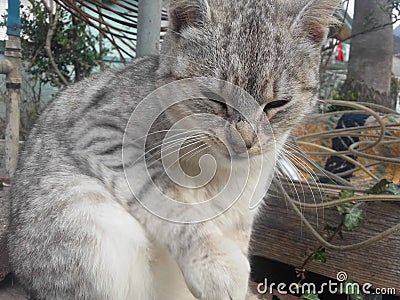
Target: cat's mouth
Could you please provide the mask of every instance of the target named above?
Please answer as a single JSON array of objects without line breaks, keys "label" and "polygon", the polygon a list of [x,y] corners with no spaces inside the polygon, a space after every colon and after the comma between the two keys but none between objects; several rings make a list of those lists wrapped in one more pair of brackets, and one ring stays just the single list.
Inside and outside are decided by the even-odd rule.
[{"label": "cat's mouth", "polygon": [[[243,161],[263,154],[262,153],[259,143],[247,145],[243,144],[239,144],[226,138],[221,138],[207,134],[205,134],[200,137],[196,137],[188,138],[185,142],[178,146],[179,150],[179,159],[181,162],[192,163],[196,163],[203,155],[209,154],[219,161]],[[167,151],[165,151],[165,155],[170,155],[169,152],[176,151],[167,145],[166,148],[171,148]]]},{"label": "cat's mouth", "polygon": [[214,139],[207,141],[214,153],[225,158],[229,160],[244,160],[263,154],[256,145],[248,145],[250,146],[243,145],[239,145],[235,143],[231,142],[223,142],[217,139]]}]

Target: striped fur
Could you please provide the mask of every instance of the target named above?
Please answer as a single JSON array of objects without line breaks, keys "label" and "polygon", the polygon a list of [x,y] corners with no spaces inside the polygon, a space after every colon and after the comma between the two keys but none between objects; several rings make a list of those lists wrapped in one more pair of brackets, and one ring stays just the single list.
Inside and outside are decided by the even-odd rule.
[{"label": "striped fur", "polygon": [[[272,138],[262,130],[269,121],[274,132],[278,147],[284,144],[289,133],[312,108],[317,96],[318,82],[319,49],[326,36],[328,24],[338,1],[324,0],[237,0],[171,0],[172,27],[165,39],[161,55],[139,59],[123,69],[102,73],[69,87],[58,96],[38,119],[22,151],[11,194],[12,214],[8,243],[11,261],[15,275],[35,299],[59,299],[128,300],[173,299],[242,300],[249,296],[247,286],[250,268],[247,257],[251,228],[255,212],[248,208],[251,191],[259,179],[256,171],[261,159],[272,160],[268,173],[273,174],[273,157],[255,144],[250,128],[237,112],[228,111],[221,103],[198,99],[186,102],[162,115],[152,128],[152,132],[167,130],[180,118],[197,112],[218,115],[230,123],[227,129],[207,118],[197,120],[223,139],[234,142],[235,138],[229,127],[236,128],[250,150],[250,172],[247,178],[240,162],[232,167],[234,186],[239,187],[246,179],[248,183],[244,192],[235,187],[230,190],[230,197],[240,196],[237,202],[225,213],[210,221],[194,224],[177,224],[160,219],[144,209],[132,194],[126,181],[121,157],[124,132],[131,114],[139,102],[157,88],[179,79],[195,77],[212,77],[230,82],[247,91],[260,104],[260,111],[251,117],[260,130],[261,142],[272,148]],[[178,196],[188,203],[204,201],[224,184],[229,175],[224,155],[217,155],[218,171],[213,180],[200,189],[184,189],[168,179],[158,159],[156,147],[146,155],[150,175],[159,188],[173,197]],[[155,186],[144,179],[144,169],[134,169],[132,178],[141,185],[140,196],[145,203],[163,208],[163,202],[157,200]],[[195,174],[198,170],[198,154],[181,164],[185,171]],[[224,151],[217,142],[209,140],[203,143],[209,146],[202,154]],[[165,135],[160,133],[148,136],[147,150],[160,142]],[[172,219],[188,211],[165,211]],[[246,111],[248,105],[239,98],[233,100]],[[132,143],[131,151],[142,151]],[[158,104],[148,103],[149,110]]]}]

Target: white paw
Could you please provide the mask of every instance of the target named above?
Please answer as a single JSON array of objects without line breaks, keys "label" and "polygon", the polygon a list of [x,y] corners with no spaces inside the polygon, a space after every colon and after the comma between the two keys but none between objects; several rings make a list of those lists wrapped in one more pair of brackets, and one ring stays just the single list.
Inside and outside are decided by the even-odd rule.
[{"label": "white paw", "polygon": [[223,239],[216,247],[208,250],[204,248],[196,252],[186,261],[185,265],[181,265],[182,270],[188,287],[195,297],[202,300],[245,300],[247,295],[250,266],[247,258],[234,243]]}]

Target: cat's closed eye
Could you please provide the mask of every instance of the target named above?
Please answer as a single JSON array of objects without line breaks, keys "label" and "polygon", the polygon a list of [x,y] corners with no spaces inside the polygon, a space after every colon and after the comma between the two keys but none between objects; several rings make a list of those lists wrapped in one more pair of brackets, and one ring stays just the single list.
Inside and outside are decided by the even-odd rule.
[{"label": "cat's closed eye", "polygon": [[266,104],[264,108],[264,112],[267,113],[268,113],[273,109],[280,108],[284,106],[290,102],[290,100],[276,100],[278,101],[273,101]]},{"label": "cat's closed eye", "polygon": [[202,93],[206,99],[207,99],[215,103],[219,106],[220,106],[223,111],[228,112],[228,106],[225,99],[219,95],[211,91],[202,91]]}]

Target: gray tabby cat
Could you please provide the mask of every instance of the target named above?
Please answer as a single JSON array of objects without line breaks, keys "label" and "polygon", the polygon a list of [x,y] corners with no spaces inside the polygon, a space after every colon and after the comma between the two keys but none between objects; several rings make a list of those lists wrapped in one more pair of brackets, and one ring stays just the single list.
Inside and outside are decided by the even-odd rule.
[{"label": "gray tabby cat", "polygon": [[[320,49],[325,40],[338,0],[172,0],[170,7],[170,29],[164,40],[161,56],[138,59],[122,70],[107,71],[69,87],[52,102],[36,123],[22,152],[12,191],[12,216],[8,243],[11,261],[16,277],[35,299],[139,299],[175,299],[240,300],[254,297],[248,289],[250,267],[247,256],[252,223],[257,210],[249,210],[249,191],[229,190],[226,197],[239,198],[226,212],[218,215],[218,205],[209,207],[217,216],[205,222],[169,222],[144,207],[148,204],[174,221],[191,212],[181,209],[176,211],[155,196],[157,187],[164,193],[190,204],[205,201],[225,184],[229,161],[226,157],[226,150],[216,140],[203,135],[193,142],[185,141],[187,148],[181,147],[182,155],[190,155],[181,164],[184,171],[194,176],[198,171],[199,156],[213,154],[218,166],[216,176],[203,186],[193,189],[181,187],[169,179],[160,161],[159,147],[171,126],[183,117],[198,113],[214,114],[228,121],[224,129],[210,117],[201,119],[202,126],[213,130],[230,143],[227,147],[239,156],[248,150],[251,169],[245,178],[239,163],[233,165],[233,185],[246,181],[253,188],[259,179],[254,172],[261,160],[274,161],[270,151],[272,140],[265,128],[271,125],[279,151],[290,132],[312,108],[317,98],[319,75]],[[243,119],[238,112],[217,101],[218,95],[209,94],[206,99],[187,100],[169,109],[154,123],[146,142],[145,157],[153,184],[144,179],[146,170],[133,168],[127,181],[140,182],[140,200],[133,196],[125,179],[124,166],[131,164],[121,159],[124,132],[131,114],[141,100],[158,88],[177,80],[194,77],[214,78],[226,81],[248,92],[259,105],[257,110],[247,110],[251,120]],[[238,132],[246,147],[238,146],[232,134],[233,129]],[[239,96],[229,101],[245,109],[247,104]],[[145,114],[134,120],[140,127],[149,117]],[[149,112],[159,104],[155,102],[146,104]],[[139,151],[133,142],[131,152]],[[272,162],[269,173],[274,172]],[[187,131],[193,130],[189,123]]]}]

